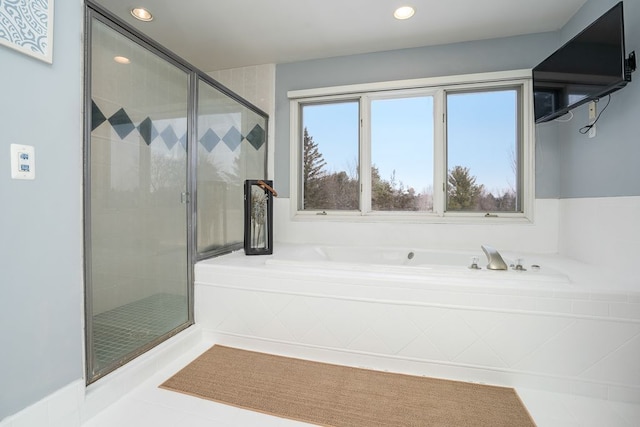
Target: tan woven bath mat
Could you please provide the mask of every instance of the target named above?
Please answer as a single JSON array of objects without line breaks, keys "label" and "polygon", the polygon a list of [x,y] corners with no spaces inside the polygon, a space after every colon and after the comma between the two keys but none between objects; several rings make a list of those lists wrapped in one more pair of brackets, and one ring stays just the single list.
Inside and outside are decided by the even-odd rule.
[{"label": "tan woven bath mat", "polygon": [[235,406],[277,416],[324,426],[372,427],[379,426],[422,426],[527,427],[535,425],[514,389],[361,369],[284,357],[215,345],[159,387]]}]

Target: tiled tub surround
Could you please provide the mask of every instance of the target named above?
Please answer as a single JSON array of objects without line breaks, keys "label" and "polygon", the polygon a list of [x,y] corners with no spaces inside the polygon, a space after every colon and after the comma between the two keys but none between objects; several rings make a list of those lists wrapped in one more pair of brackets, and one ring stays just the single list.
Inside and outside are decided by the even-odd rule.
[{"label": "tiled tub surround", "polygon": [[[195,322],[214,335],[216,341],[267,350],[278,351],[381,369],[390,369],[419,374],[518,387],[536,388],[614,400],[640,403],[640,292],[626,289],[623,282],[617,288],[606,273],[582,263],[550,256],[514,254],[524,258],[527,265],[541,264],[540,272],[471,271],[466,267],[468,252],[459,254],[465,265],[458,266],[404,267],[327,261],[319,254],[331,248],[275,244],[273,256],[247,257],[242,251],[197,263],[195,270]],[[427,256],[427,252],[414,251],[414,259]],[[455,257],[456,253],[447,253],[445,259]],[[483,256],[479,265],[487,265]],[[502,254],[509,261],[511,254]]]}]

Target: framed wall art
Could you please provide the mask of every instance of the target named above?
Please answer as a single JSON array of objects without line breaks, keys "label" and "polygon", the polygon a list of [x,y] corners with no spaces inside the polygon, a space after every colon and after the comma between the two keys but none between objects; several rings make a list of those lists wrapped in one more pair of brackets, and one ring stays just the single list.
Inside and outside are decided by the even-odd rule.
[{"label": "framed wall art", "polygon": [[51,64],[53,59],[53,22],[54,0],[0,0],[0,44],[36,58]]}]

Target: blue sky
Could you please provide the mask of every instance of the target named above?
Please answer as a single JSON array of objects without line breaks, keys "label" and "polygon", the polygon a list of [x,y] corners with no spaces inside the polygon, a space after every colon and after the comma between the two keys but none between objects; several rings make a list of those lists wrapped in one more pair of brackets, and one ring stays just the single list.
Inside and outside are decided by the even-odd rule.
[{"label": "blue sky", "polygon": [[433,98],[429,96],[393,99],[376,100],[372,102],[372,163],[379,168],[381,178],[389,180],[395,170],[396,181],[402,182],[405,187],[412,187],[418,192],[422,192],[429,188],[432,192],[433,180],[433,148],[434,144],[433,131]]},{"label": "blue sky", "polygon": [[357,100],[338,103],[310,105],[304,107],[304,125],[317,144],[327,164],[326,170],[330,172],[345,171],[349,172],[358,162],[359,117]]},{"label": "blue sky", "polygon": [[[447,101],[448,107],[448,168],[458,165],[467,166],[477,178],[477,183],[482,184],[490,191],[507,189],[516,185],[512,164],[516,143],[516,112],[517,94],[515,90],[449,94]],[[431,97],[422,96],[410,98],[375,100],[372,105],[372,163],[377,166],[383,179],[389,179],[395,169],[396,180],[420,192],[433,184],[433,101]],[[336,104],[321,104],[304,107],[304,123],[327,163],[327,171],[354,171],[358,156],[358,104],[355,100]]]},{"label": "blue sky", "polygon": [[477,178],[477,183],[484,184],[488,191],[499,190],[516,186],[514,171],[512,167],[513,159],[516,153],[517,123],[516,117],[517,93],[515,90],[451,94],[447,98],[448,113],[447,122],[448,146],[448,170],[457,165],[467,166]]}]

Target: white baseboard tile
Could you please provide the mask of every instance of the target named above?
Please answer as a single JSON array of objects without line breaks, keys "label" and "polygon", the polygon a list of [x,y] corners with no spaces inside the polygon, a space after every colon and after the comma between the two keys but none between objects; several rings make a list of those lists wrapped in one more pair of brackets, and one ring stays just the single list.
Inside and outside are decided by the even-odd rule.
[{"label": "white baseboard tile", "polygon": [[84,380],[79,379],[66,386],[59,389],[50,395],[32,405],[13,415],[6,418],[0,422],[0,427],[76,427],[80,426],[80,409],[85,389]]},{"label": "white baseboard tile", "polygon": [[80,379],[58,390],[23,410],[0,421],[0,427],[78,427],[91,418],[117,401],[128,392],[201,342],[202,334],[200,327],[194,325],[173,337],[119,369],[99,380],[90,386],[86,386],[84,379]]}]

